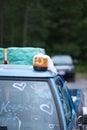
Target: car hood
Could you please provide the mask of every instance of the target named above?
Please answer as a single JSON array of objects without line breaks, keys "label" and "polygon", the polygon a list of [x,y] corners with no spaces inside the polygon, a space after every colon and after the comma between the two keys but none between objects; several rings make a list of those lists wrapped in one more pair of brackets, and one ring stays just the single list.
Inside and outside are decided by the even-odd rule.
[{"label": "car hood", "polygon": [[75,67],[72,65],[56,65],[56,67],[55,65],[56,69],[61,69],[59,70],[63,69],[61,70],[65,69],[63,70],[67,69],[70,69]]}]

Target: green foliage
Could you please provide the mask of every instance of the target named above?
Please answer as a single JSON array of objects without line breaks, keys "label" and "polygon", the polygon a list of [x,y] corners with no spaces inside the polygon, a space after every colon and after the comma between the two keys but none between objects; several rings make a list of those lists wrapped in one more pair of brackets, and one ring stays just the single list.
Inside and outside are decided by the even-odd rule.
[{"label": "green foliage", "polygon": [[86,33],[87,35],[87,1],[85,0],[36,0],[24,0],[13,0],[15,1],[9,0],[10,1],[3,0],[5,1],[0,1],[0,47],[20,46],[24,46],[41,47],[45,48],[48,54],[52,55],[56,54],[65,53],[69,54],[76,58],[81,59],[87,59],[87,47],[86,43],[87,39]]},{"label": "green foliage", "polygon": [[78,61],[78,63],[76,65],[76,69],[77,73],[87,73],[87,61]]},{"label": "green foliage", "polygon": [[69,54],[73,56],[74,57],[78,57],[78,56],[80,52],[79,48],[76,44],[70,43],[66,43],[61,46],[61,44],[56,44],[56,46],[53,46],[55,47],[51,49],[56,52],[54,53],[56,54]]}]

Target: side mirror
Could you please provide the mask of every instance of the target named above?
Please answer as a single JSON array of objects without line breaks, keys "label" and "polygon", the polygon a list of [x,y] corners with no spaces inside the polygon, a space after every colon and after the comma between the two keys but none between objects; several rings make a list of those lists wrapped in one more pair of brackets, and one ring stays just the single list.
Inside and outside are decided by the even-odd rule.
[{"label": "side mirror", "polygon": [[79,127],[80,125],[80,127],[84,125],[87,125],[87,107],[82,107],[82,112],[78,117],[77,123]]},{"label": "side mirror", "polygon": [[85,125],[87,125],[87,107],[83,107],[82,110],[83,123]]}]

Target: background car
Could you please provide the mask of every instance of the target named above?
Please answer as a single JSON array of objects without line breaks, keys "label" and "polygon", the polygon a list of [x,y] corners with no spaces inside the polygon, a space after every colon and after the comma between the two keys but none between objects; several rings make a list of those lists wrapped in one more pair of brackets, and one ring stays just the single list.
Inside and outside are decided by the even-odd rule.
[{"label": "background car", "polygon": [[76,70],[73,59],[72,58],[70,55],[56,55],[51,57],[54,64],[59,74],[63,76],[65,80],[70,81],[75,81],[76,71]]}]

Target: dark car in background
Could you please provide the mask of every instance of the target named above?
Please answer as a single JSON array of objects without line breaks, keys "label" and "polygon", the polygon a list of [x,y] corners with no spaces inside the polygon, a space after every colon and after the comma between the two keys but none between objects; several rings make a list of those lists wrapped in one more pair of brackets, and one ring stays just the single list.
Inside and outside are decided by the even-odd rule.
[{"label": "dark car in background", "polygon": [[74,63],[74,61],[70,55],[54,55],[56,56],[52,56],[51,58],[59,74],[61,74],[64,78],[65,80],[70,81],[75,81],[76,69]]}]

